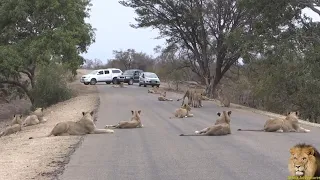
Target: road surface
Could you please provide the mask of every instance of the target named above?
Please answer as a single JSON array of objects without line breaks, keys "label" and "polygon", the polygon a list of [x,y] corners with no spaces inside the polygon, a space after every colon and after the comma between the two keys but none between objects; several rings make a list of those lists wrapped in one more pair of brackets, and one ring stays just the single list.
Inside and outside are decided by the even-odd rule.
[{"label": "road surface", "polygon": [[[238,128],[248,127],[258,129],[262,127],[268,117],[239,109],[217,107],[213,102],[203,101],[204,108],[192,109],[193,118],[179,119],[169,119],[175,109],[180,105],[181,101],[177,102],[176,99],[183,95],[168,92],[167,97],[175,100],[172,102],[161,102],[157,100],[158,95],[147,93],[147,88],[134,85],[127,88],[112,88],[111,85],[97,84],[100,94],[100,106],[97,125],[100,129],[107,124],[115,124],[121,120],[128,120],[131,116],[131,110],[142,110],[142,121],[145,127],[137,129],[116,129],[114,134],[87,135],[81,145],[72,156],[64,172],[58,179],[63,180],[223,180],[274,180],[287,179],[288,174],[287,165],[290,147],[300,142],[311,143],[320,149],[320,128],[304,126],[312,131],[310,133],[290,134],[255,132],[237,132]],[[204,128],[214,123],[217,117],[216,112],[232,109],[231,121],[232,135],[217,137],[188,137],[178,136],[182,133],[190,133]]]}]

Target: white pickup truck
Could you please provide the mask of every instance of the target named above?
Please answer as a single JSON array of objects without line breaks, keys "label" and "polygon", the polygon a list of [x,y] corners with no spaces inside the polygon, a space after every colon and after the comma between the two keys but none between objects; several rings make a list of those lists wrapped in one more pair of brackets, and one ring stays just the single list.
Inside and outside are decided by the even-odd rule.
[{"label": "white pickup truck", "polygon": [[118,83],[117,82],[117,77],[122,74],[122,71],[120,69],[114,68],[109,68],[105,69],[101,69],[95,70],[91,72],[88,74],[84,75],[80,78],[80,82],[85,84],[86,85],[90,85],[88,84],[94,85],[98,82],[105,82],[106,84],[110,84],[111,82],[114,84]]}]

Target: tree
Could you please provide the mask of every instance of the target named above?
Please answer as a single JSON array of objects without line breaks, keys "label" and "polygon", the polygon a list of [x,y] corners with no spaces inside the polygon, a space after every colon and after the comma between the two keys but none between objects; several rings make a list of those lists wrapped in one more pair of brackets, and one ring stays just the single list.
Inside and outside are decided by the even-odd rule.
[{"label": "tree", "polygon": [[33,104],[32,88],[34,88],[36,79],[37,66],[48,64],[52,61],[56,61],[56,63],[60,63],[69,68],[75,74],[78,67],[82,64],[84,60],[79,54],[87,51],[87,47],[94,42],[94,30],[91,25],[85,22],[85,18],[89,17],[90,0],[70,0],[66,1],[56,0],[0,0],[0,29],[1,33],[0,38],[0,84],[8,84],[12,85],[26,94]]},{"label": "tree", "polygon": [[121,64],[121,67],[118,67],[118,68],[126,70],[135,68],[140,69],[145,71],[149,69],[149,70],[152,69],[154,63],[153,58],[153,57],[146,54],[142,52],[137,52],[133,49],[127,49],[126,51],[120,50],[114,50],[113,52],[114,56],[114,60],[113,60],[109,63],[115,63],[116,61],[120,62],[117,64]]},{"label": "tree", "polygon": [[[192,0],[188,1],[178,0],[160,0],[156,1],[124,0],[119,2],[124,6],[133,8],[138,16],[136,19],[137,24],[131,26],[135,28],[140,28],[151,27],[160,30],[160,37],[165,37],[169,46],[176,43],[181,49],[185,50],[185,53],[188,58],[191,69],[200,77],[207,88],[207,93],[211,95],[225,73],[229,70],[231,66],[237,63],[243,51],[247,51],[248,47],[246,41],[252,36],[251,26],[253,19],[247,12],[239,7],[240,1],[232,0],[213,0],[209,1],[199,0]],[[213,72],[210,70],[214,68]]]}]

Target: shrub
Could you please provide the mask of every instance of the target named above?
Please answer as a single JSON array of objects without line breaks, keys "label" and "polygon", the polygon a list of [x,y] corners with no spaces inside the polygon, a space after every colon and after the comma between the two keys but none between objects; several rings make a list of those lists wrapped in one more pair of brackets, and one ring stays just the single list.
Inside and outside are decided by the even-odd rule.
[{"label": "shrub", "polygon": [[72,96],[72,90],[68,88],[67,83],[67,79],[68,81],[66,74],[69,72],[62,65],[51,63],[51,64],[44,66],[39,66],[39,70],[36,76],[36,80],[35,85],[32,91],[32,95],[34,99],[33,107],[47,107],[56,103],[70,99]]}]

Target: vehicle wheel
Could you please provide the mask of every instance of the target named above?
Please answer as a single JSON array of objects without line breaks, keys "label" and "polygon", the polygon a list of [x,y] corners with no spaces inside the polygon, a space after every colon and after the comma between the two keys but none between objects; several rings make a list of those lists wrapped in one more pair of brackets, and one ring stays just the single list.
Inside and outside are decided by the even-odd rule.
[{"label": "vehicle wheel", "polygon": [[106,84],[110,84],[112,82],[106,82]]},{"label": "vehicle wheel", "polygon": [[154,87],[154,85],[151,86]]},{"label": "vehicle wheel", "polygon": [[91,79],[90,83],[91,85],[95,85],[97,83],[96,79],[92,78],[94,79]]},{"label": "vehicle wheel", "polygon": [[128,83],[128,85],[132,85],[133,84],[133,80],[131,78]]},{"label": "vehicle wheel", "polygon": [[155,85],[159,88],[160,85]]},{"label": "vehicle wheel", "polygon": [[141,87],[141,84],[139,82],[139,87]]},{"label": "vehicle wheel", "polygon": [[117,79],[115,78],[113,78],[112,82],[113,84],[117,84]]},{"label": "vehicle wheel", "polygon": [[147,86],[144,82],[144,87],[148,87]]},{"label": "vehicle wheel", "polygon": [[84,85],[89,85],[89,82],[84,82]]}]

